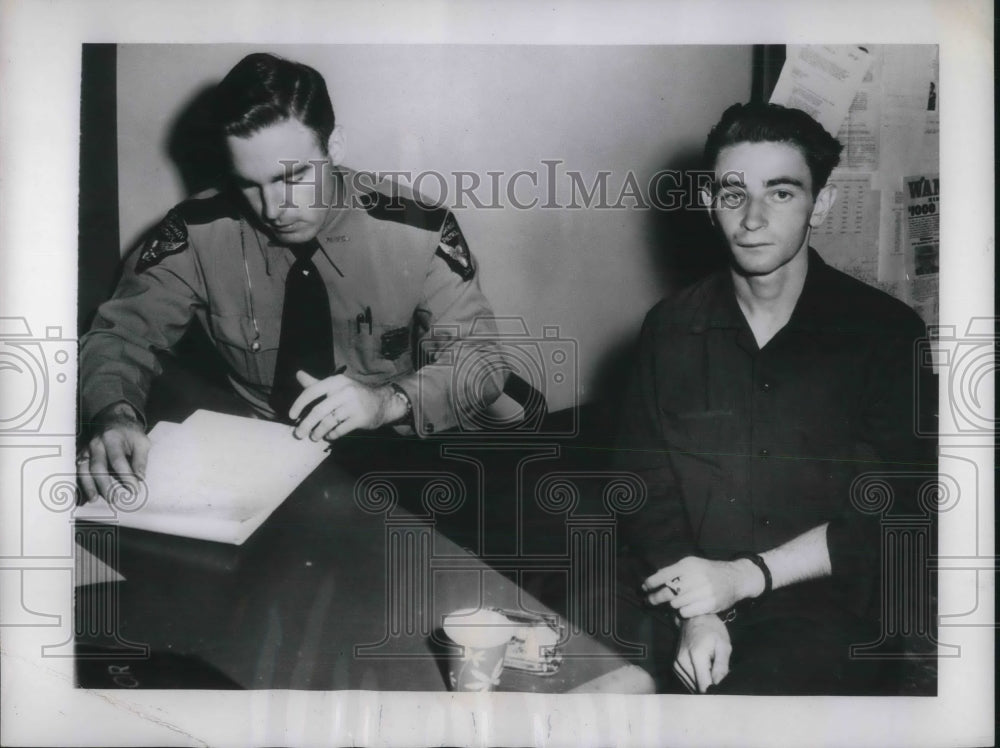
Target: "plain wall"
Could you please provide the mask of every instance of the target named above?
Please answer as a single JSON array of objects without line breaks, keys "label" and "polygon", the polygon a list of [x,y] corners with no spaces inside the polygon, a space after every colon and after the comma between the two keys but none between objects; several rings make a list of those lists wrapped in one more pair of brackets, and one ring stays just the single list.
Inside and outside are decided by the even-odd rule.
[{"label": "plain wall", "polygon": [[[307,46],[262,48],[237,45],[122,45],[118,55],[119,200],[121,239],[125,249],[196,186],[178,164],[175,139],[179,118],[246,53],[267,50],[314,66],[326,77],[337,116],[347,135],[347,165],[357,169],[454,172],[475,172],[489,185],[488,171],[503,171],[502,190],[517,170],[539,172],[537,190],[520,178],[517,199],[547,201],[551,190],[543,160],[560,160],[554,194],[558,205],[570,204],[569,171],[578,171],[588,187],[599,171],[608,171],[609,203],[614,203],[630,171],[644,193],[652,174],[665,167],[692,166],[708,130],[729,103],[748,100],[751,89],[751,46]],[[635,209],[516,209],[503,197],[500,209],[457,208],[456,215],[481,269],[482,284],[498,315],[523,317],[532,336],[541,336],[543,326],[558,326],[560,336],[577,342],[579,377],[544,385],[553,410],[598,396],[608,373],[634,339],[644,313],[678,281],[663,255],[680,241],[660,211]],[[422,185],[430,198],[439,198],[440,183],[429,177]],[[478,194],[489,204],[492,191],[483,187]]]}]

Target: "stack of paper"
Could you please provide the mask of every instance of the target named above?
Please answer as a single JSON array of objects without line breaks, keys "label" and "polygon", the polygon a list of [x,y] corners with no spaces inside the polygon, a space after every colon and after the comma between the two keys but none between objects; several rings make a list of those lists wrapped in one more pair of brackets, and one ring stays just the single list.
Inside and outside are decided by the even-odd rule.
[{"label": "stack of paper", "polygon": [[127,527],[239,545],[243,543],[287,497],[323,460],[327,453],[327,443],[294,439],[290,425],[199,410],[181,424],[161,422],[149,433],[152,444],[146,473],[145,492],[133,506],[110,507],[104,500],[96,500],[77,509],[74,518],[114,523]]},{"label": "stack of paper", "polygon": [[125,578],[88,550],[77,543],[75,547],[75,563],[74,586],[77,587],[95,584],[116,582],[125,580]]}]

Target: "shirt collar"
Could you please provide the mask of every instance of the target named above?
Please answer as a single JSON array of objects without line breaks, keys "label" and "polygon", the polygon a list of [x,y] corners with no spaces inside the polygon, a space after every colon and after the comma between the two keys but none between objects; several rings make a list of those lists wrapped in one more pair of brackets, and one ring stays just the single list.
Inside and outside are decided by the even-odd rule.
[{"label": "shirt collar", "polygon": [[833,279],[834,271],[828,266],[814,249],[809,247],[809,262],[804,286],[786,328],[793,330],[810,331],[829,328],[831,324],[836,325],[838,321],[843,319],[843,309],[838,307],[839,302],[835,299]]},{"label": "shirt collar", "polygon": [[[735,289],[730,268],[726,267],[710,276],[706,283],[700,305],[692,315],[690,328],[692,332],[703,332],[707,329],[740,329],[746,326],[746,321],[736,299]],[[838,312],[831,308],[830,293],[830,282],[831,270],[814,249],[809,246],[807,271],[802,290],[786,328],[808,330],[823,326]]]}]

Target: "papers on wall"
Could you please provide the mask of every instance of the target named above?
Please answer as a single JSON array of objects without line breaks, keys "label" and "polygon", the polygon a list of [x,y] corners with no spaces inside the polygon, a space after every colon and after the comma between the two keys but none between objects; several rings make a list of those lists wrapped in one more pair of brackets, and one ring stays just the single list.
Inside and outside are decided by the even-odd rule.
[{"label": "papers on wall", "polygon": [[880,198],[880,192],[872,189],[872,173],[835,170],[828,183],[836,186],[837,196],[834,205],[824,222],[812,232],[811,243],[832,265],[869,284],[876,284],[878,279],[878,241]]},{"label": "papers on wall", "polygon": [[927,324],[936,324],[938,313],[938,290],[940,226],[939,201],[939,179],[937,174],[904,177],[904,188],[905,247],[908,277],[913,304]]},{"label": "papers on wall", "polygon": [[862,80],[868,71],[871,62],[868,50],[855,46],[788,45],[786,60],[771,97],[770,102],[802,110],[811,115],[829,132],[835,135],[840,128],[856,96]]},{"label": "papers on wall", "polygon": [[788,46],[786,61],[770,101],[807,111],[844,144],[840,165],[829,180],[838,188],[837,202],[823,225],[813,230],[811,241],[830,264],[913,305],[927,324],[936,324],[939,294],[937,269],[940,243],[936,195],[924,194],[927,183],[937,188],[939,132],[938,50],[937,45],[804,46]]},{"label": "papers on wall", "polygon": [[872,171],[878,170],[879,166],[882,74],[881,69],[882,57],[881,53],[873,53],[868,71],[862,79],[847,114],[836,135],[844,147],[841,158],[841,166],[845,168]]},{"label": "papers on wall", "polygon": [[75,518],[114,523],[127,527],[239,545],[243,543],[287,497],[326,457],[327,443],[295,439],[289,425],[199,410],[181,424],[161,422],[149,432],[152,443],[143,489],[134,501],[111,507],[106,501],[97,500],[76,509]]},{"label": "papers on wall", "polygon": [[[900,298],[916,307],[927,322],[936,317],[936,313],[928,317],[930,296],[934,298],[932,306],[936,308],[938,291],[936,273],[933,282],[933,291],[929,288],[931,281],[914,284],[912,279],[914,267],[907,248],[908,197],[904,179],[909,175],[938,172],[938,128],[937,47],[932,45],[886,45],[880,48],[883,96],[881,132],[881,161],[878,183],[885,194],[893,196],[887,210],[883,210],[880,229],[880,256],[879,277],[881,281],[895,284]],[[924,298],[921,302],[914,295],[917,287]]]}]

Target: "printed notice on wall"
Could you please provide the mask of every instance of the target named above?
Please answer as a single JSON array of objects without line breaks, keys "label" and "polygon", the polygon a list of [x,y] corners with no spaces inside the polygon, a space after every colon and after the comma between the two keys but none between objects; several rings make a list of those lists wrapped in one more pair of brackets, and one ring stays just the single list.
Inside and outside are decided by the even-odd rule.
[{"label": "printed notice on wall", "polygon": [[939,178],[937,174],[904,177],[904,206],[906,263],[910,282],[913,305],[928,324],[935,324],[938,312],[938,286],[940,229],[939,202]]},{"label": "printed notice on wall", "polygon": [[871,57],[867,50],[854,46],[788,45],[786,60],[770,100],[775,103],[804,111],[812,116],[829,132],[835,135],[840,128],[857,94],[859,87],[871,64]]},{"label": "printed notice on wall", "polygon": [[877,48],[871,51],[871,63],[868,70],[865,74],[836,136],[844,147],[841,160],[841,166],[846,168],[873,171],[878,170],[880,165],[879,155],[881,114],[882,58],[881,49]]}]

